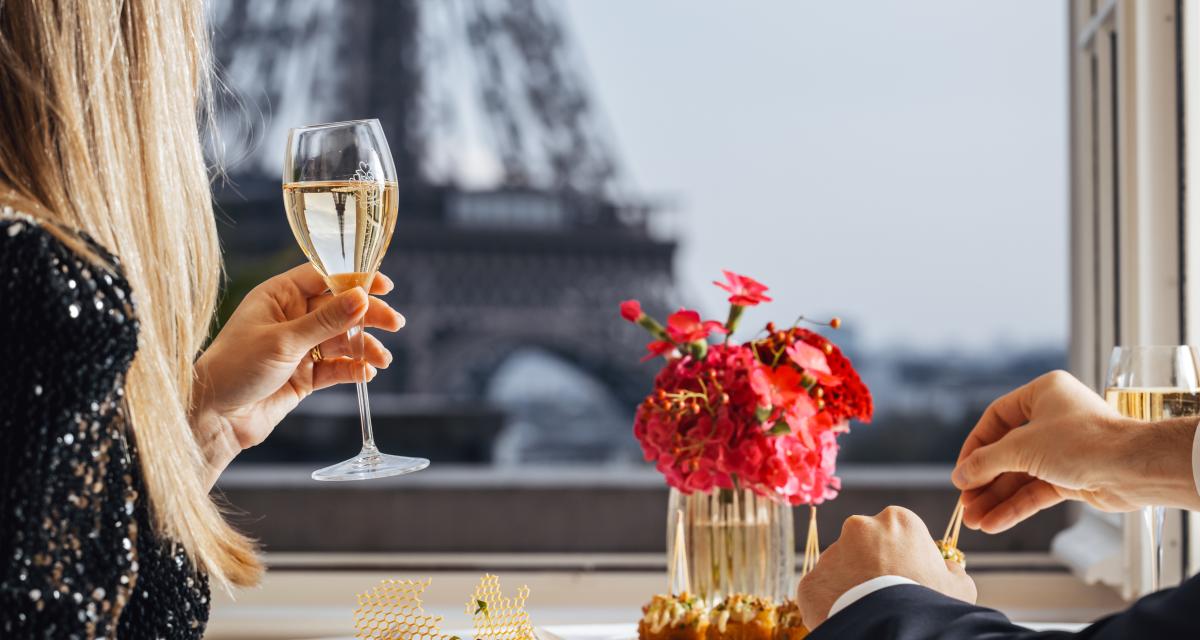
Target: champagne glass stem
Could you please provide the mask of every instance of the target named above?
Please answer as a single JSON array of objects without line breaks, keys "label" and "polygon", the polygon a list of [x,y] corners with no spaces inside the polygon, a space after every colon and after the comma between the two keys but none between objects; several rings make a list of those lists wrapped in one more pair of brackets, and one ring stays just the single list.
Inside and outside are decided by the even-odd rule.
[{"label": "champagne glass stem", "polygon": [[1144,514],[1147,521],[1147,527],[1149,534],[1152,553],[1150,587],[1153,592],[1163,588],[1162,574],[1163,558],[1163,532],[1165,516],[1165,508],[1158,506],[1144,507]]},{"label": "champagne glass stem", "polygon": [[360,320],[359,324],[348,331],[347,335],[353,359],[360,365],[360,372],[364,379],[356,382],[356,388],[363,443],[362,455],[378,454],[378,450],[374,442],[373,429],[370,412],[369,398],[365,376],[366,367],[365,362],[365,351],[364,320]]}]

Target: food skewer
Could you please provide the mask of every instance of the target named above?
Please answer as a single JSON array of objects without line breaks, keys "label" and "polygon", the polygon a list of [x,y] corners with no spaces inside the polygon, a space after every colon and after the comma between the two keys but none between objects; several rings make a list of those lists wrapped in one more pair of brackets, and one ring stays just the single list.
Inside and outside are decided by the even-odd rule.
[{"label": "food skewer", "polygon": [[805,575],[814,568],[819,558],[820,550],[817,527],[815,505],[811,509],[804,557],[803,559],[801,575]]},{"label": "food skewer", "polygon": [[964,506],[961,497],[957,503],[943,537],[936,543],[943,558],[954,562],[965,568],[965,554],[958,547],[958,541],[961,528]]}]

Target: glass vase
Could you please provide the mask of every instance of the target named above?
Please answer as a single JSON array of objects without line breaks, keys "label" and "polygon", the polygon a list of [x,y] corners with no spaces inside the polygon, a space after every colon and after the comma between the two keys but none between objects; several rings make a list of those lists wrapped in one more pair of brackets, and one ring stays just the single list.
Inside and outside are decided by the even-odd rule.
[{"label": "glass vase", "polygon": [[795,551],[792,507],[758,495],[747,489],[717,489],[708,493],[684,494],[672,488],[670,495],[667,522],[667,554],[669,570],[673,565],[678,523],[681,519],[690,591],[712,607],[730,594],[741,593],[763,597],[779,603],[792,596],[795,577]]}]

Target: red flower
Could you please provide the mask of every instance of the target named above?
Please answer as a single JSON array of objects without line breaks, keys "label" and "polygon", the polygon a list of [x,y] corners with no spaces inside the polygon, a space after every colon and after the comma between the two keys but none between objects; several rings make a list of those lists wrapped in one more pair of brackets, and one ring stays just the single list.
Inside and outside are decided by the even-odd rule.
[{"label": "red flower", "polygon": [[645,315],[638,300],[625,300],[620,305],[620,313],[623,318],[633,323],[637,322]]},{"label": "red flower", "polygon": [[648,354],[642,358],[642,362],[644,362],[669,353],[673,351],[676,347],[675,343],[668,341],[652,341],[646,345]]},{"label": "red flower", "polygon": [[868,423],[873,415],[873,401],[869,390],[861,379],[850,361],[837,346],[819,334],[806,329],[796,329],[798,338],[811,346],[824,350],[828,344],[827,362],[831,371],[842,383],[835,386],[825,386],[824,394],[825,410],[837,424],[853,418]]},{"label": "red flower", "polygon": [[686,344],[706,339],[713,332],[724,334],[728,332],[721,323],[714,321],[701,321],[698,311],[682,309],[668,317],[666,330],[671,339],[680,344]]},{"label": "red flower", "polygon": [[722,270],[728,283],[714,282],[714,284],[730,293],[729,303],[739,306],[755,306],[763,302],[772,302],[771,298],[764,295],[768,288],[754,279],[747,276],[743,276],[727,270]]}]

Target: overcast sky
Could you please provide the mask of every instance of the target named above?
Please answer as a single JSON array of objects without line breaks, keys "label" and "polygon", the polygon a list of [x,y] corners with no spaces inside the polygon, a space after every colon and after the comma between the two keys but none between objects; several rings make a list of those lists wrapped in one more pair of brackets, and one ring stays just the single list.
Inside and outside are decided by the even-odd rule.
[{"label": "overcast sky", "polygon": [[1066,25],[1063,3],[1040,0],[996,2],[941,0],[901,2],[689,2],[685,0],[565,0],[565,12],[626,166],[640,190],[677,201],[683,249],[677,266],[686,294],[712,315],[723,315],[724,297],[708,283],[725,267],[755,276],[770,285],[778,300],[751,319],[789,320],[798,312],[842,314],[875,347],[994,349],[1001,345],[1065,344],[1067,297]]}]

